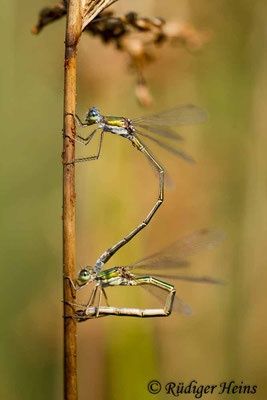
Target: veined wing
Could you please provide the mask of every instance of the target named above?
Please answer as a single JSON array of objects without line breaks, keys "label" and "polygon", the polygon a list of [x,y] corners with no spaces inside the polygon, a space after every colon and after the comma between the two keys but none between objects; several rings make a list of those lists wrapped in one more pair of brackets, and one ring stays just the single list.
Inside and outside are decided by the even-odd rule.
[{"label": "veined wing", "polygon": [[183,259],[184,258],[193,255],[201,250],[209,249],[224,239],[225,235],[221,232],[216,231],[211,229],[201,229],[203,230],[197,231],[190,235],[173,243],[165,249],[152,255],[142,259],[132,264],[127,266],[130,270],[137,269],[163,269],[184,267],[188,266],[188,262]]},{"label": "veined wing", "polygon": [[154,134],[156,134],[160,136],[178,141],[182,141],[184,140],[182,136],[181,136],[173,130],[171,128],[164,126],[159,127],[155,125],[146,125],[141,123],[135,122],[134,121],[133,125],[138,127],[139,128],[144,129]]},{"label": "veined wing", "polygon": [[[184,315],[190,316],[194,313],[193,312],[190,306],[183,300],[176,295],[175,296],[173,304],[172,311],[183,314]],[[167,292],[159,288],[152,287],[147,285],[142,285],[141,287],[151,294],[156,298],[164,305],[166,300],[167,294],[168,296]]]},{"label": "veined wing", "polygon": [[[162,255],[164,256],[148,259],[144,259],[134,264],[127,266],[128,269],[132,270],[136,269],[145,270],[157,270],[162,269],[160,270],[168,269],[185,268],[189,266],[190,264],[189,262],[183,259],[179,259],[179,257],[177,257],[169,255]],[[142,276],[142,274],[139,275]]]},{"label": "veined wing", "polygon": [[[186,161],[193,163],[195,163],[195,162],[191,157],[187,155],[183,152],[174,148],[171,146],[153,137],[138,130],[136,130],[137,133],[147,138],[156,143],[161,147],[173,154],[185,160]],[[138,137],[136,134],[135,136],[138,138]]]},{"label": "veined wing", "polygon": [[133,124],[137,123],[146,124],[158,125],[163,126],[175,126],[192,125],[203,122],[207,119],[207,113],[202,109],[196,106],[188,104],[190,105],[185,105],[177,106],[167,110],[154,115],[146,116],[135,119],[132,120]]}]

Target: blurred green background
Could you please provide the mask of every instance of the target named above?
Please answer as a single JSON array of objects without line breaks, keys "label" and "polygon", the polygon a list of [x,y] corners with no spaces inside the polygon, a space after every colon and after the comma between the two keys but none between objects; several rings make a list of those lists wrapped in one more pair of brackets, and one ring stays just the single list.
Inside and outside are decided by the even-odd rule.
[{"label": "blurred green background", "polygon": [[[147,390],[147,383],[155,378],[163,385],[170,381],[189,383],[193,378],[201,384],[215,384],[229,380],[258,386],[258,392],[249,398],[266,399],[266,327],[266,222],[267,218],[266,109],[267,60],[266,1],[207,0],[203,2],[169,0],[165,2],[139,0],[134,2],[124,0],[115,4],[119,14],[134,10],[145,16],[161,16],[167,19],[192,22],[196,28],[211,31],[211,38],[201,52],[192,54],[181,48],[164,46],[156,52],[157,60],[145,71],[148,83],[154,96],[153,112],[182,103],[199,104],[210,113],[209,121],[200,127],[180,129],[187,139],[182,148],[198,161],[194,167],[151,145],[152,150],[165,166],[175,184],[174,190],[166,190],[166,202],[146,229],[110,261],[108,266],[126,264],[163,248],[174,240],[202,227],[214,227],[225,232],[228,238],[218,247],[192,258],[192,272],[211,275],[227,282],[225,288],[183,283],[177,283],[177,293],[191,305],[195,313],[191,319],[176,314],[164,319],[136,319],[111,317],[91,321],[78,326],[78,366],[80,399],[153,399]],[[0,159],[2,175],[1,190],[1,264],[0,397],[7,400],[62,399],[62,286],[61,247],[62,167],[61,162],[62,130],[64,36],[65,18],[51,25],[37,37],[29,33],[41,8],[53,4],[51,0],[41,0],[24,2],[3,0],[1,4],[2,56],[1,67],[1,123],[3,152]],[[77,166],[77,268],[94,262],[103,251],[120,239],[141,221],[151,207],[157,195],[157,180],[144,157],[125,141],[106,134],[100,161]],[[84,115],[90,105],[98,106],[106,114],[133,117],[147,112],[137,105],[134,95],[134,75],[127,70],[127,57],[96,39],[84,34],[80,46],[78,61],[78,113]],[[118,288],[109,290],[112,304],[123,306],[128,302],[141,307],[151,305],[149,297],[132,288]],[[220,399],[250,397],[237,394],[233,396],[220,395]],[[167,395],[161,394],[154,398],[164,399]],[[95,152],[93,143],[89,153]]]}]

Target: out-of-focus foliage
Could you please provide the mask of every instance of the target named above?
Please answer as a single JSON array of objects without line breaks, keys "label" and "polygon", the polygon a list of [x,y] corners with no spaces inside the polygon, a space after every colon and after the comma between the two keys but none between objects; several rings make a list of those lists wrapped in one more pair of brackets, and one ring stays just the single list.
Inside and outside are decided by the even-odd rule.
[{"label": "out-of-focus foliage", "polygon": [[[189,51],[196,51],[201,49],[208,39],[208,32],[201,32],[196,30],[191,24],[178,22],[178,21],[167,22],[158,17],[142,17],[135,12],[128,12],[120,18],[112,8],[107,8],[102,11],[92,22],[85,27],[84,31],[94,36],[100,37],[105,44],[114,44],[116,49],[121,51],[128,55],[130,69],[135,70],[136,78],[135,95],[140,104],[146,107],[151,107],[154,98],[151,94],[144,75],[144,70],[147,65],[156,60],[155,55],[155,47],[161,46],[165,43],[182,46]],[[44,27],[66,15],[67,1],[63,0],[61,3],[42,9],[39,14],[39,19],[37,25],[32,29],[32,33],[39,34]]]},{"label": "out-of-focus foliage", "polygon": [[[184,149],[198,161],[194,167],[152,146],[152,151],[165,166],[175,187],[166,191],[165,203],[149,226],[109,262],[108,266],[126,264],[164,248],[176,239],[202,227],[213,227],[226,232],[227,239],[213,250],[194,256],[191,261],[197,273],[223,279],[228,283],[225,287],[212,287],[182,283],[177,283],[177,294],[191,305],[195,313],[191,319],[176,315],[161,319],[104,318],[80,324],[78,328],[79,352],[79,381],[80,399],[152,399],[146,384],[152,379],[159,379],[163,385],[169,381],[186,382],[196,379],[201,384],[215,384],[229,379],[259,386],[253,400],[266,399],[266,289],[266,178],[267,117],[266,112],[266,4],[260,0],[236,2],[227,0],[198,2],[169,0],[164,2],[139,0],[135,2],[137,15],[159,15],[167,21],[179,19],[183,25],[189,21],[204,31],[212,31],[211,41],[199,53],[190,54],[182,48],[162,47],[157,50],[157,62],[149,65],[146,73],[155,101],[154,112],[182,103],[195,103],[206,109],[210,116],[208,123],[196,128],[184,128],[180,131],[186,138]],[[62,282],[61,249],[62,106],[64,57],[64,19],[59,20],[37,37],[28,33],[40,8],[47,6],[48,0],[23,2],[4,2],[2,9],[2,49],[5,61],[1,63],[1,125],[2,129],[1,184],[1,288],[0,397],[6,400],[62,399],[62,319],[61,292]],[[127,233],[143,219],[157,196],[157,180],[143,156],[125,141],[112,135],[105,135],[100,161],[77,165],[77,267],[94,263],[99,255]],[[111,115],[139,116],[147,112],[137,105],[132,90],[133,80],[125,67],[123,55],[90,35],[82,35],[78,58],[78,114],[84,114],[90,105],[99,106],[102,112]],[[112,305],[153,305],[153,299],[136,288],[111,288],[108,293]],[[117,15],[125,15],[134,3],[124,0],[114,6]],[[96,143],[91,143],[85,154],[94,154]],[[215,399],[207,394],[204,399]],[[221,400],[230,398],[221,394]]]}]

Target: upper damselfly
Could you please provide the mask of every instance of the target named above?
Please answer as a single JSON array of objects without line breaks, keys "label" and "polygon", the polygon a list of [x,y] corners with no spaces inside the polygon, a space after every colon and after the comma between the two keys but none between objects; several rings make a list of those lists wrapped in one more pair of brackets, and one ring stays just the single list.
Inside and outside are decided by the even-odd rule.
[{"label": "upper damselfly", "polygon": [[[97,261],[96,266],[100,270],[103,266],[115,252],[128,242],[148,224],[164,200],[164,170],[160,163],[157,161],[148,148],[141,140],[139,135],[151,140],[166,150],[179,157],[193,163],[193,159],[180,150],[175,148],[174,144],[182,140],[181,136],[172,129],[172,127],[197,124],[205,121],[207,117],[206,112],[197,106],[191,105],[183,105],[174,107],[166,111],[157,114],[134,119],[129,119],[124,117],[108,116],[102,115],[97,107],[90,108],[85,117],[85,122],[82,122],[78,115],[74,116],[79,127],[88,127],[92,125],[99,125],[87,137],[83,137],[77,134],[75,137],[70,139],[75,141],[84,145],[88,145],[98,131],[100,131],[100,140],[97,154],[92,156],[76,159],[75,162],[81,162],[95,160],[99,158],[102,146],[104,132],[109,132],[128,139],[136,149],[142,152],[156,169],[159,176],[159,192],[157,201],[146,217],[134,230],[113,246],[106,251]],[[171,143],[167,143],[158,138],[168,139]]]}]

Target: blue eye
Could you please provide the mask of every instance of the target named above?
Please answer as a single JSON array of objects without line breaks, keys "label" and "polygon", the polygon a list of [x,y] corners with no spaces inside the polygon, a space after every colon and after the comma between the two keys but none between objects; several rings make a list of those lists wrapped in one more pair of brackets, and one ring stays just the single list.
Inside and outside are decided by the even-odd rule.
[{"label": "blue eye", "polygon": [[94,117],[98,116],[98,112],[95,110],[90,110],[89,113],[89,115]]},{"label": "blue eye", "polygon": [[100,120],[100,116],[99,111],[96,107],[93,107],[89,109],[85,117],[85,120],[88,121],[89,124],[93,124],[98,122]]}]

